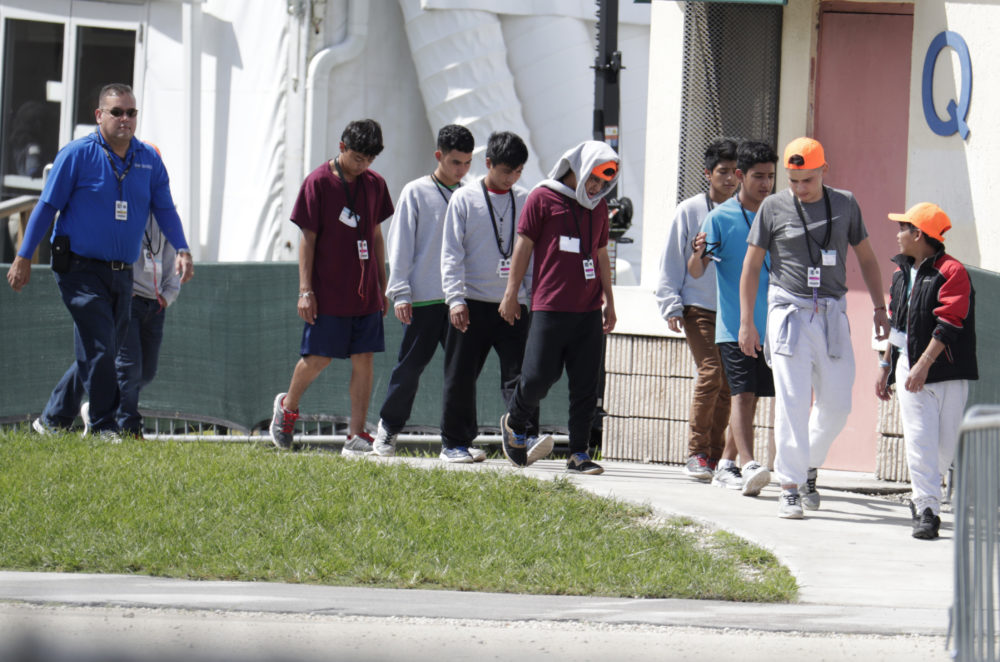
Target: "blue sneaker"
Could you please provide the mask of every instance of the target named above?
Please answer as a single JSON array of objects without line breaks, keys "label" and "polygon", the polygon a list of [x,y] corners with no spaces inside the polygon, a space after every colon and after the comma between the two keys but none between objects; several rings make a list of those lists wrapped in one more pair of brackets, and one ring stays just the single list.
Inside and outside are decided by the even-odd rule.
[{"label": "blue sneaker", "polygon": [[439,458],[443,461],[449,463],[473,463],[474,460],[467,447],[457,447],[455,448],[442,448]]},{"label": "blue sneaker", "polygon": [[515,466],[524,467],[528,465],[527,452],[528,441],[525,433],[515,433],[509,425],[509,413],[505,413],[500,419],[500,423],[502,438],[502,447],[504,454]]},{"label": "blue sneaker", "polygon": [[554,440],[552,436],[548,435],[542,435],[537,437],[529,437],[527,440],[527,447],[526,466],[530,466],[537,461],[543,459],[552,453],[554,446]]},{"label": "blue sneaker", "polygon": [[592,461],[589,455],[583,452],[579,452],[573,454],[569,459],[567,463],[567,471],[571,473],[575,473],[591,475],[599,475],[605,470],[598,464]]}]

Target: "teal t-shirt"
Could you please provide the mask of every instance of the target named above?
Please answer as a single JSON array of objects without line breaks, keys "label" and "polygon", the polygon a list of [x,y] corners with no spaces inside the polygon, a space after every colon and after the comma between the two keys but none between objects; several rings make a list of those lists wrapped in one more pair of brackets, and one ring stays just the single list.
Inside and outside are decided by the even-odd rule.
[{"label": "teal t-shirt", "polygon": [[[718,302],[716,324],[716,342],[738,342],[740,320],[739,285],[747,248],[747,239],[755,214],[742,208],[736,196],[718,206],[705,217],[701,230],[706,233],[707,249],[719,260],[715,262]],[[766,326],[769,255],[765,257],[765,264],[761,270],[754,313],[754,320],[759,336],[763,340]]]}]

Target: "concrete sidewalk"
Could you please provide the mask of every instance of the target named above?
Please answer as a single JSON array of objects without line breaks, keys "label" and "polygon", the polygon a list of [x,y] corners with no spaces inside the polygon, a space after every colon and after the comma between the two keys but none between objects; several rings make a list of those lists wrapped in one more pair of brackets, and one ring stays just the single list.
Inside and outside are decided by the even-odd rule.
[{"label": "concrete sidewalk", "polygon": [[[908,507],[853,490],[873,491],[892,486],[863,475],[821,470],[818,483],[822,498],[821,510],[807,513],[805,520],[784,520],[776,517],[778,488],[772,484],[757,498],[744,497],[738,492],[716,488],[684,476],[679,467],[606,461],[603,476],[571,476],[573,483],[596,494],[652,506],[658,514],[687,516],[713,527],[728,530],[771,550],[793,573],[800,584],[800,600],[797,604],[769,605],[689,600],[642,600],[523,595],[228,582],[201,582],[134,576],[0,572],[0,599],[41,604],[94,605],[378,617],[410,617],[504,621],[551,621],[705,627],[790,632],[899,635],[903,634],[944,635],[952,596],[951,516],[945,514],[941,540],[928,542],[911,539]],[[543,461],[526,470],[517,470],[501,459],[474,465],[448,465],[456,470],[521,472],[544,480],[566,475],[563,461]],[[416,458],[383,460],[425,466],[442,466],[438,460]]]}]

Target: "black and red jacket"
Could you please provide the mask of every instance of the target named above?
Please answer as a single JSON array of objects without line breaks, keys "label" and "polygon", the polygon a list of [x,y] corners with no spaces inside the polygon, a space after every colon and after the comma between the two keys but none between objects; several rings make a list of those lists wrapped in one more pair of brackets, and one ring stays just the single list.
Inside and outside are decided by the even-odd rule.
[{"label": "black and red jacket", "polygon": [[[943,248],[919,266],[909,299],[906,295],[914,258],[900,254],[892,258],[898,269],[893,273],[890,294],[889,314],[892,327],[907,334],[908,363],[913,366],[934,337],[946,346],[928,371],[927,383],[964,379],[978,380],[975,326],[975,292],[966,269],[959,261],[944,252]],[[899,348],[892,347],[892,370],[889,377],[889,384],[894,381]]]}]

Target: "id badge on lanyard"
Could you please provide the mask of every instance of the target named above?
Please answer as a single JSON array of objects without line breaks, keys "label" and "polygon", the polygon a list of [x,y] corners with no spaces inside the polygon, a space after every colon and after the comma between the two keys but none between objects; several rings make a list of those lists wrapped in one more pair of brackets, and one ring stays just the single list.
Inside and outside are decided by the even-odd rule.
[{"label": "id badge on lanyard", "polygon": [[162,273],[162,259],[157,259],[151,251],[147,249],[143,249],[144,257],[144,265],[143,269],[145,273],[153,274]]},{"label": "id badge on lanyard", "polygon": [[360,260],[369,260],[369,252],[366,240],[357,240],[358,255]]},{"label": "id badge on lanyard", "polygon": [[509,276],[511,265],[511,258],[500,258],[498,262],[497,273],[498,277],[506,280]]},{"label": "id badge on lanyard", "polygon": [[593,258],[584,258],[582,262],[583,264],[584,275],[586,280],[593,280],[596,276],[596,272]]},{"label": "id badge on lanyard", "polygon": [[123,200],[115,200],[115,220],[120,221],[127,221],[128,217],[128,205],[127,201]]},{"label": "id badge on lanyard", "polygon": [[807,287],[811,289],[818,289],[821,284],[821,267],[807,267]]}]

